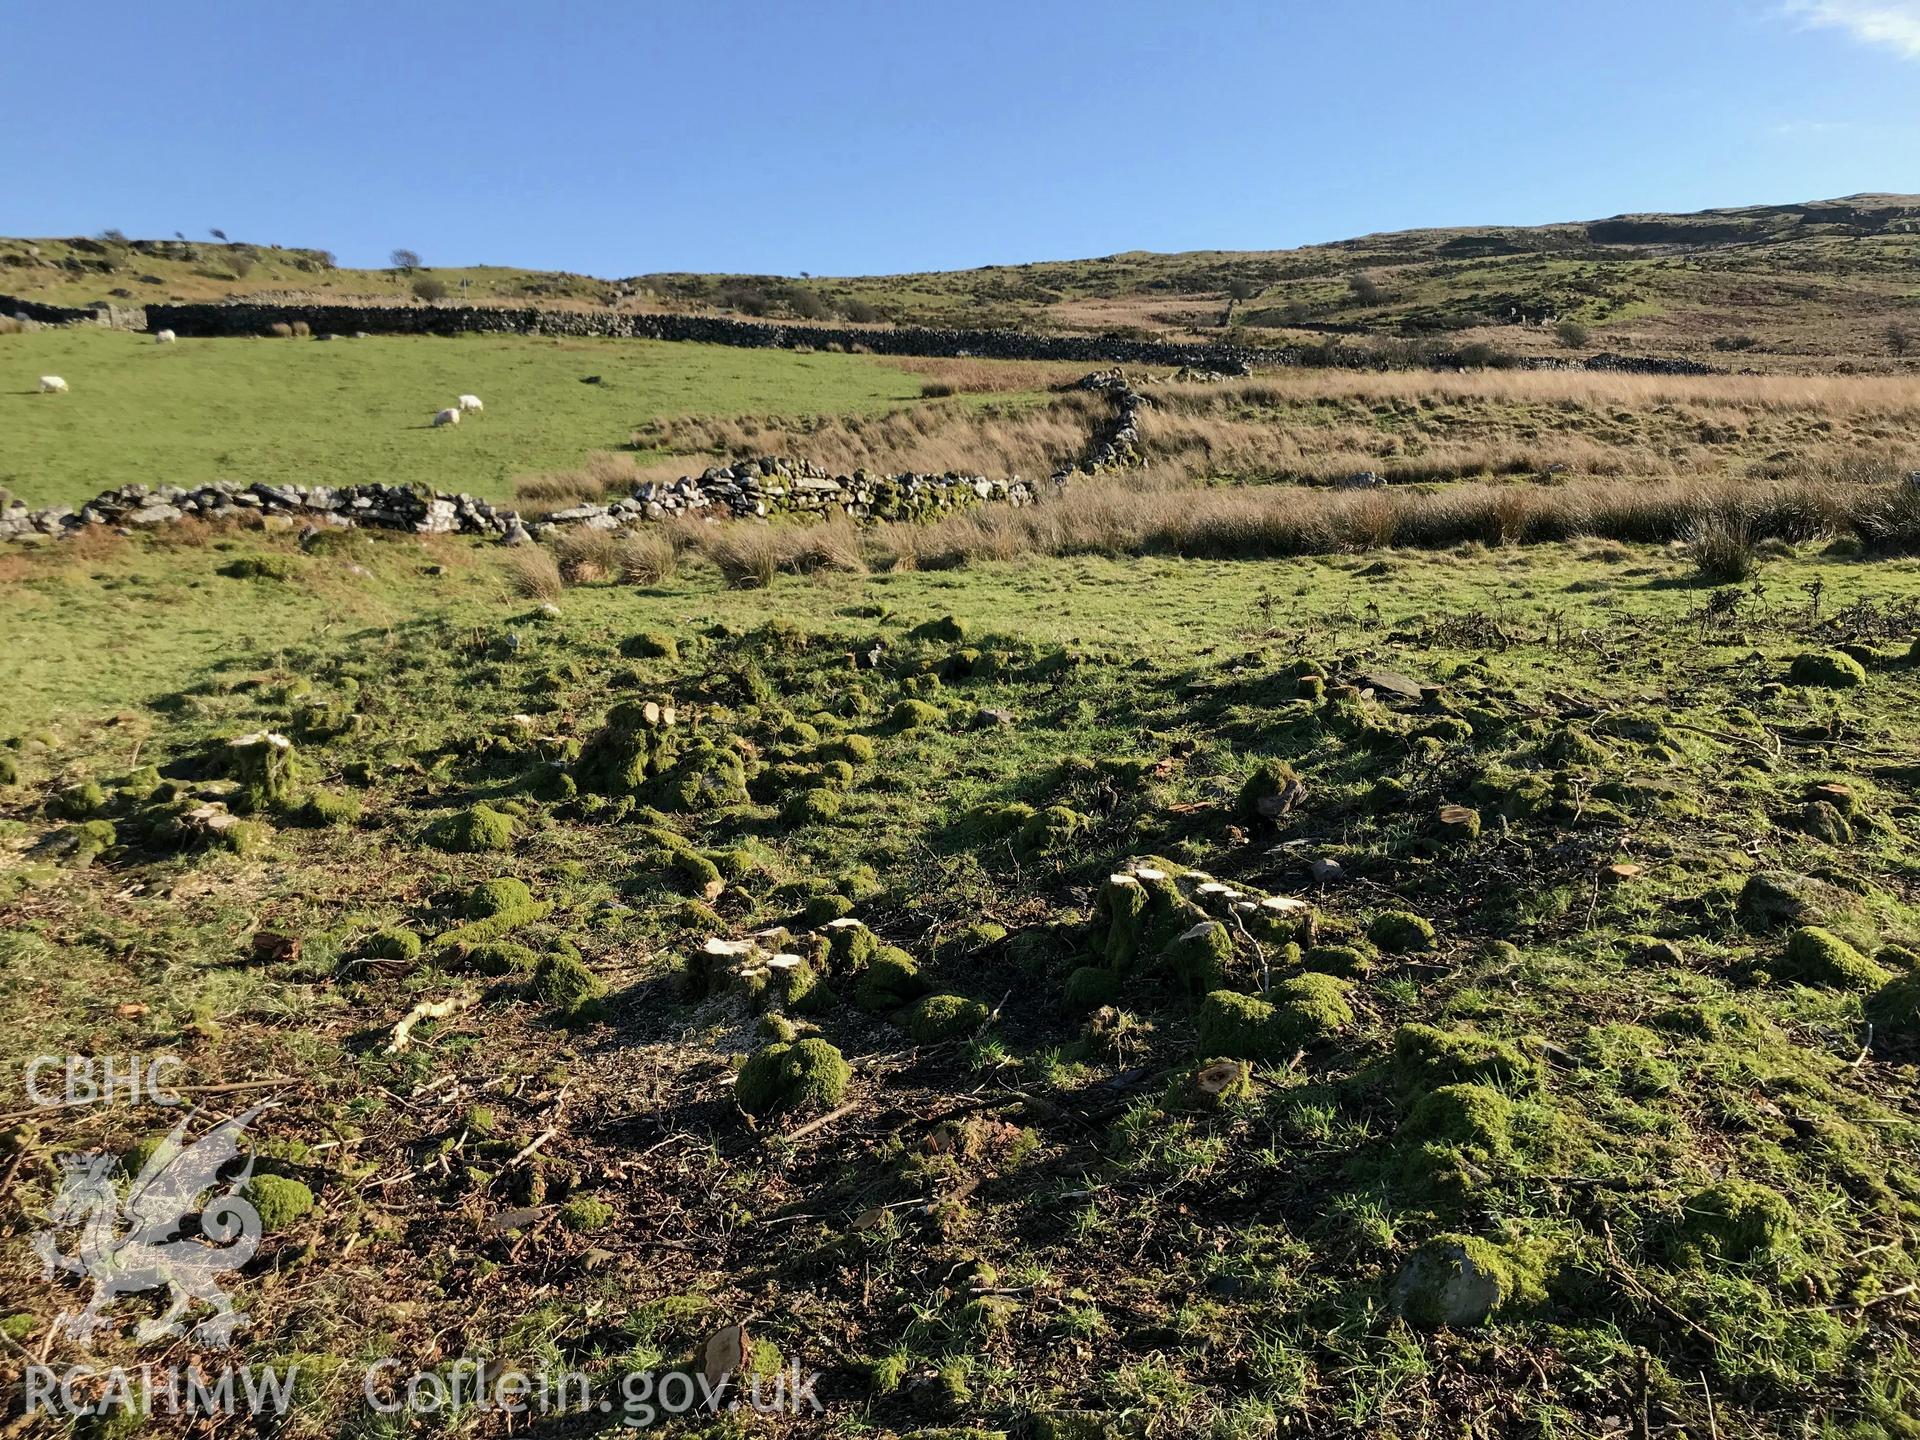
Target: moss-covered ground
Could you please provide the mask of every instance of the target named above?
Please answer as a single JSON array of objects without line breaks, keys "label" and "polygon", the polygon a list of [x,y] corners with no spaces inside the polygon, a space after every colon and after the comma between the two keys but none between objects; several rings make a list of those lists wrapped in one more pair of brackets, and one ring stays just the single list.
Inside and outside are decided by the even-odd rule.
[{"label": "moss-covered ground", "polygon": [[[1,597],[0,981],[7,1094],[32,1054],[178,1053],[182,1087],[262,1086],[278,1103],[254,1129],[261,1169],[309,1189],[233,1286],[247,1360],[309,1363],[291,1434],[384,1434],[359,1394],[366,1361],[468,1355],[605,1374],[683,1363],[732,1322],[822,1376],[824,1413],[775,1433],[1101,1435],[1871,1436],[1914,1433],[1920,1176],[1920,670],[1912,662],[1920,563],[1778,548],[1740,590],[1703,589],[1676,552],[1603,543],[1240,563],[1089,559],[797,579],[736,593],[695,562],[662,587],[578,586],[549,611],[512,595],[502,551],[391,536],[322,543],[236,534],[185,547],[141,539],[11,557]],[[131,1150],[166,1124],[125,1105],[11,1114],[0,1281],[17,1350],[64,1355],[48,1327],[78,1292],[41,1280],[26,1243],[72,1149]],[[1802,655],[1850,656],[1865,680],[1836,689],[1792,680]],[[416,1004],[453,999],[460,1007],[395,1037]],[[232,560],[272,553],[271,578],[227,579]],[[260,1092],[195,1091],[222,1115]],[[463,1415],[443,1428],[493,1434],[499,1416]]]}]

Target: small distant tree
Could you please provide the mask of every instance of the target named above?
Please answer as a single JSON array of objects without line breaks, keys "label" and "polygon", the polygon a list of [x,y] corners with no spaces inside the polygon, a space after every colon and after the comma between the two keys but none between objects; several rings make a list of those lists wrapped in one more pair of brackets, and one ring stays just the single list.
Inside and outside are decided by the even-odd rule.
[{"label": "small distant tree", "polygon": [[447,284],[438,278],[430,276],[421,276],[413,281],[411,288],[415,297],[424,301],[438,301],[446,298],[450,292]]},{"label": "small distant tree", "polygon": [[390,254],[390,261],[392,268],[409,274],[421,268],[422,261],[418,253],[410,249],[396,248]]},{"label": "small distant tree", "polygon": [[220,242],[225,243],[228,237],[224,231],[218,228],[210,228],[209,232],[210,236]]},{"label": "small distant tree", "polygon": [[100,232],[98,239],[104,242],[115,244],[127,244],[127,237],[123,231],[117,228],[107,228]]},{"label": "small distant tree", "polygon": [[1572,349],[1584,348],[1590,342],[1591,334],[1587,327],[1575,320],[1567,319],[1559,322],[1554,329],[1559,342],[1562,346]]},{"label": "small distant tree", "polygon": [[1378,281],[1372,276],[1363,272],[1349,278],[1349,287],[1352,297],[1359,303],[1370,306],[1379,304],[1385,296]]},{"label": "small distant tree", "polygon": [[1885,331],[1885,339],[1889,352],[1896,357],[1904,357],[1914,346],[1914,333],[1902,323],[1896,322],[1888,325]]},{"label": "small distant tree", "polygon": [[879,310],[870,302],[856,298],[848,298],[841,303],[841,310],[845,318],[856,323],[873,323],[881,318]]}]

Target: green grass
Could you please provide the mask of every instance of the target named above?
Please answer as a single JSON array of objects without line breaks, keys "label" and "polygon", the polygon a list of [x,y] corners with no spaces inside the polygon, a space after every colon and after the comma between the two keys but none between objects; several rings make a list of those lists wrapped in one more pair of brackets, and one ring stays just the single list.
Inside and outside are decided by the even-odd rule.
[{"label": "green grass", "polygon": [[[1861,1055],[1869,996],[1786,977],[1786,935],[1748,928],[1734,900],[1755,869],[1807,876],[1826,925],[1891,968],[1920,934],[1920,672],[1911,661],[1920,560],[1861,561],[1811,545],[1766,557],[1729,620],[1669,549],[1596,542],[1244,563],[1091,557],[885,574],[826,574],[733,593],[697,558],[661,587],[577,586],[544,616],[506,585],[510,553],[458,540],[362,535],[309,555],[285,537],[236,534],[194,547],[108,539],[12,557],[0,595],[0,748],[19,772],[0,797],[2,1076],[38,1052],[183,1052],[193,1085],[287,1076],[258,1138],[318,1200],[233,1287],[253,1319],[240,1355],[441,1355],[441,1336],[596,1372],[679,1360],[740,1314],[786,1358],[831,1372],[822,1395],[843,1432],[907,1433],[958,1417],[1012,1431],[1035,1413],[1100,1410],[1121,1434],[1174,1433],[1411,1435],[1628,1433],[1642,1403],[1670,1430],[1788,1440],[1816,1413],[1840,1436],[1897,1433],[1914,1382],[1919,1032],[1886,1023]],[[1146,854],[1313,907],[1305,954],[1257,928],[1224,963],[1230,989],[1289,982],[1337,945],[1350,1015],[1257,1066],[1257,1085],[1214,1109],[1191,1102],[1199,1003],[1101,898],[1116,868]],[[261,816],[255,853],[169,849],[136,772],[151,764],[199,799],[225,739],[264,727],[294,736],[299,786],[360,801],[361,819],[323,828],[295,804]],[[741,1119],[731,1072],[768,1041],[770,1008],[853,1062],[847,1114],[803,1134],[810,1112]],[[801,914],[851,912],[920,966],[921,989],[1001,1007],[986,1033],[914,1047],[903,996],[819,952]],[[1403,1267],[1455,1234],[1520,1278],[1488,1327],[1435,1332],[1394,1313]],[[768,988],[691,983],[702,941],[777,926],[825,983],[784,1004]],[[9,1199],[20,1223],[47,1199],[55,1152],[132,1146],[150,1117],[100,1107],[45,1118]],[[671,696],[680,733],[635,805],[589,792],[631,758],[608,719]],[[1446,686],[1434,704],[1300,698],[1299,673],[1380,667]],[[1125,952],[1126,1052],[1097,1047],[1066,977]],[[514,818],[510,850],[477,856],[434,847],[435,822],[482,803]],[[1832,693],[1783,684],[1794,654],[1864,642],[1866,685]],[[0,1247],[31,1350],[71,1291],[41,1282],[25,1247]],[[83,781],[119,840],[81,869],[57,858]],[[379,1042],[412,1004],[466,991],[485,998],[386,1057]],[[1850,838],[1817,840],[1800,826],[1810,788],[1838,782],[1853,796]],[[1238,803],[1248,776],[1279,761],[1300,777],[1299,805],[1276,817]],[[530,891],[469,954],[474,887],[507,875]],[[342,1434],[357,1412],[357,1378],[306,1404],[290,1433]],[[1433,948],[1390,954],[1373,921],[1398,909],[1432,923]],[[370,937],[397,928],[428,942],[418,965],[368,966]],[[551,982],[584,966],[608,991],[584,1011],[555,1006]],[[731,754],[747,789],[670,799]],[[1469,842],[1435,824],[1442,802],[1478,805],[1485,825]],[[1004,819],[1017,806],[1076,817],[1052,842]],[[261,930],[301,937],[299,958],[245,962]],[[787,797],[826,787],[837,813],[789,813]],[[271,555],[273,579],[225,579],[233,559]],[[477,1222],[524,1206],[550,1211],[491,1236]],[[531,1296],[519,1260],[537,1246],[548,1287]],[[887,719],[912,698],[937,720],[907,729]],[[1338,859],[1347,880],[1316,886],[1307,859]],[[957,943],[984,919],[1008,933]],[[804,1317],[765,1301],[805,1293]]]},{"label": "green grass", "polygon": [[[0,484],[31,505],[74,503],[126,483],[195,485],[219,479],[312,485],[407,481],[504,500],[515,476],[577,465],[589,450],[624,447],[637,424],[680,414],[785,416],[887,409],[918,398],[923,381],[868,357],[619,340],[564,340],[515,337],[193,340],[162,346],[141,335],[77,329],[0,336]],[[463,392],[481,395],[487,410],[455,427],[429,429],[431,415]],[[34,389],[41,374],[60,374],[73,387],[68,395],[40,396]]]}]

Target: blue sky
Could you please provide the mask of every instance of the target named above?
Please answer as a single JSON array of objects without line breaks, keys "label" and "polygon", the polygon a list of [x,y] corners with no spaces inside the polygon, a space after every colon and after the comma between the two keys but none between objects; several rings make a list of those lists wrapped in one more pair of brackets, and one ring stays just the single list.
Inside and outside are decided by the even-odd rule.
[{"label": "blue sky", "polygon": [[492,0],[37,4],[7,0],[0,77],[0,234],[202,235],[216,225],[237,239],[328,247],[346,264],[380,264],[399,245],[435,264],[508,263],[618,275],[667,270],[870,273],[1107,254],[1127,249],[1273,248],[1422,225],[1535,222],[1832,196],[1866,190],[1920,191],[1920,0],[1351,0],[1347,3],[1111,0],[970,0],[966,3]]}]

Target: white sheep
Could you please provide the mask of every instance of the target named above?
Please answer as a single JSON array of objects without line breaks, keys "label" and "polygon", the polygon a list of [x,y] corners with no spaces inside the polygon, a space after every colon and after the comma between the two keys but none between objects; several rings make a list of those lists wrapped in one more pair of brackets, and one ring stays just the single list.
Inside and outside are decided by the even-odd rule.
[{"label": "white sheep", "polygon": [[470,394],[463,394],[458,397],[457,405],[462,412],[480,412],[484,410],[484,405],[478,396]]},{"label": "white sheep", "polygon": [[68,383],[62,377],[55,375],[42,375],[38,381],[38,388],[41,393],[66,393],[69,389]]},{"label": "white sheep", "polygon": [[431,423],[435,427],[446,425],[457,425],[462,417],[459,408],[446,408],[436,412]]},{"label": "white sheep", "polygon": [[163,329],[155,333],[155,344],[165,344],[174,343],[177,338],[175,332],[170,329]]}]

